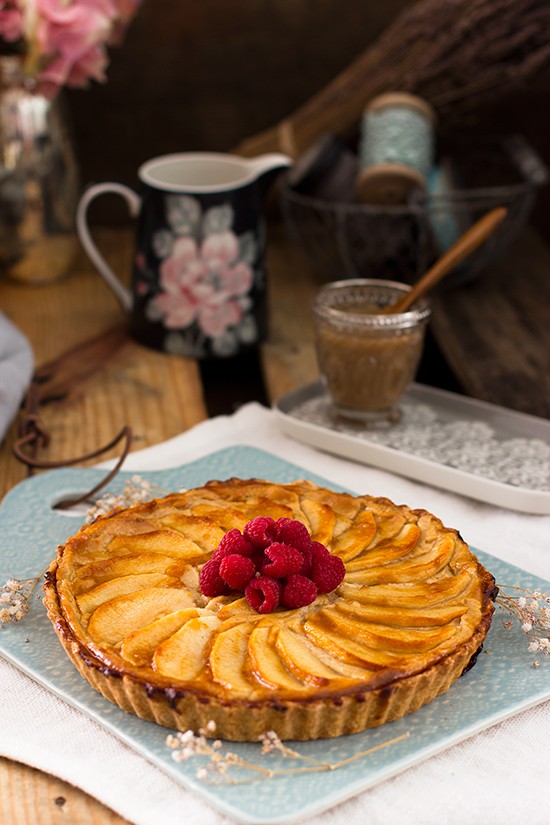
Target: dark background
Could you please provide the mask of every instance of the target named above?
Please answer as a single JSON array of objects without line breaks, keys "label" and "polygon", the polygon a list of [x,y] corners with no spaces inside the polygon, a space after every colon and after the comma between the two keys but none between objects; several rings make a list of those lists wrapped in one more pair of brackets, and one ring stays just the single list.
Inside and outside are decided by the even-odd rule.
[{"label": "dark background", "polygon": [[[107,84],[69,91],[67,96],[84,183],[112,178],[135,185],[137,167],[148,158],[167,152],[202,150],[229,151],[244,139],[271,126],[300,106],[345,68],[372,43],[403,9],[414,4],[405,0],[385,0],[381,3],[352,0],[208,0],[196,4],[177,0],[145,0],[121,47],[111,50]],[[550,66],[520,90],[471,111],[462,125],[473,132],[521,132],[550,166]],[[124,205],[113,198],[94,204],[92,218],[100,223],[116,223],[126,220]],[[549,223],[550,195],[548,186],[540,192],[531,222],[550,239]]]}]

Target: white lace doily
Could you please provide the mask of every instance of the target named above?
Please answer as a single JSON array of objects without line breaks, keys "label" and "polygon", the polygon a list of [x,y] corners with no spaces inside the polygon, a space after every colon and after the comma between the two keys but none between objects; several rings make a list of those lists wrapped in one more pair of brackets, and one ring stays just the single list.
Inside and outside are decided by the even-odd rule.
[{"label": "white lace doily", "polygon": [[292,409],[292,416],[302,421],[348,435],[360,440],[373,443],[494,481],[531,490],[550,492],[550,442],[540,438],[508,437],[496,432],[492,426],[482,420],[460,419],[453,420],[428,405],[405,399],[401,405],[402,417],[399,423],[386,430],[362,430],[341,420],[336,421],[330,414],[330,405],[326,396],[317,396],[307,400]]}]

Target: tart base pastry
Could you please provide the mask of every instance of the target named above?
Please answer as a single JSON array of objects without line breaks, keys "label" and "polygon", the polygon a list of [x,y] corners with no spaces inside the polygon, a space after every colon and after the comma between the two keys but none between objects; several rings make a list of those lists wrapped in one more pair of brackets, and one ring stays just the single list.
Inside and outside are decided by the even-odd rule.
[{"label": "tart base pastry", "polygon": [[[231,479],[117,511],[85,526],[60,548],[46,575],[45,603],[55,631],[74,666],[94,688],[125,711],[173,729],[198,731],[214,721],[216,738],[252,742],[271,729],[282,739],[308,740],[351,734],[400,718],[440,696],[473,663],[490,626],[496,590],[492,576],[480,564],[459,535],[428,512],[395,505],[386,499],[335,492],[302,480],[283,485],[259,480]],[[344,561],[347,573],[340,586],[304,607],[263,614],[256,612],[241,594],[205,598],[199,587],[199,573],[226,532],[260,516],[297,519],[306,525],[311,535]]]}]

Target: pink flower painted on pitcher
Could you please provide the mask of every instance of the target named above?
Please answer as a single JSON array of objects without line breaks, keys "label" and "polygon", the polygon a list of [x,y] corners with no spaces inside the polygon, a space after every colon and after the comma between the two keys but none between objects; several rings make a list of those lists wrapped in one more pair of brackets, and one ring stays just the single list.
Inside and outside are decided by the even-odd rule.
[{"label": "pink flower painted on pitcher", "polygon": [[200,247],[193,237],[187,236],[176,238],[170,255],[160,264],[160,285],[163,291],[150,300],[153,314],[160,313],[165,326],[170,329],[183,329],[195,321],[204,334],[211,337],[221,336],[229,327],[237,325],[243,316],[243,308],[238,299],[248,293],[253,283],[253,273],[251,267],[238,260],[239,244],[237,236],[230,231],[207,235]]}]

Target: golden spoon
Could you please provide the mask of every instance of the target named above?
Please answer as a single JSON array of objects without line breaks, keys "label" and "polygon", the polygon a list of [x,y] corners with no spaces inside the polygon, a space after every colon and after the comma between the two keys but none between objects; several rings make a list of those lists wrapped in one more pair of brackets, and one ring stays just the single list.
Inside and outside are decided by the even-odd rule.
[{"label": "golden spoon", "polygon": [[507,209],[503,207],[498,207],[487,213],[467,230],[421,278],[416,283],[409,292],[405,294],[392,304],[384,308],[380,314],[392,314],[405,312],[422,296],[436,284],[458,264],[467,257],[484,242],[496,229],[502,222],[508,213]]}]

